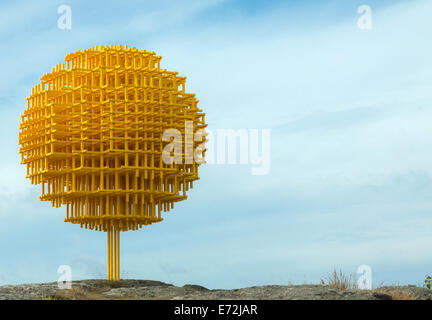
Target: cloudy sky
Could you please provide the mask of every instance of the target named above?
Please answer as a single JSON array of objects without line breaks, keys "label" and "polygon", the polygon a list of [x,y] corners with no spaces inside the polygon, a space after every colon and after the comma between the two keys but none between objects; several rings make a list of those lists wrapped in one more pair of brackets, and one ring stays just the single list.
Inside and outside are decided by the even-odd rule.
[{"label": "cloudy sky", "polygon": [[[227,165],[209,164],[201,167],[201,180],[196,183],[187,200],[165,215],[164,222],[133,232],[121,233],[121,277],[161,280],[178,285],[193,283],[213,288],[231,288],[265,284],[316,283],[335,268],[354,275],[360,265],[370,265],[374,284],[420,284],[432,270],[432,73],[430,31],[432,27],[432,3],[428,1],[342,1],[270,1],[228,0],[138,1],[52,1],[0,3],[0,35],[2,46],[0,54],[0,135],[0,284],[57,281],[59,265],[71,265],[73,279],[106,278],[106,235],[64,223],[65,208],[52,208],[50,204],[39,201],[40,189],[25,179],[25,167],[19,164],[18,134],[20,118],[32,86],[68,53],[98,45],[123,44],[155,52],[163,57],[162,67],[188,77],[186,91],[196,93],[211,129],[271,129],[271,169],[267,175],[251,175],[251,165]],[[59,30],[57,9],[64,3],[72,8],[72,30]],[[358,28],[358,7],[367,4],[372,8],[372,30]]]}]

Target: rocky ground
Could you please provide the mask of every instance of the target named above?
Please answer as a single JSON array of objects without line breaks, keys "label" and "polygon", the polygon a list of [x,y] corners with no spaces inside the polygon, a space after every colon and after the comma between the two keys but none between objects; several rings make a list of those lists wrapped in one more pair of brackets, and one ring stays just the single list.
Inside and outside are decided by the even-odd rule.
[{"label": "rocky ground", "polygon": [[5,300],[29,299],[34,300],[49,300],[53,299],[72,300],[89,300],[113,299],[117,300],[140,299],[150,300],[154,299],[163,300],[167,299],[204,300],[208,299],[215,300],[223,299],[228,300],[244,300],[251,299],[270,300],[376,300],[432,300],[432,290],[413,286],[393,286],[381,287],[370,291],[366,290],[343,290],[327,285],[279,285],[257,286],[238,289],[226,290],[217,289],[213,290],[197,285],[186,285],[179,287],[158,281],[144,280],[122,280],[115,282],[97,279],[89,280],[74,281],[71,289],[59,290],[57,282],[49,283],[13,285],[0,286],[0,299]]}]

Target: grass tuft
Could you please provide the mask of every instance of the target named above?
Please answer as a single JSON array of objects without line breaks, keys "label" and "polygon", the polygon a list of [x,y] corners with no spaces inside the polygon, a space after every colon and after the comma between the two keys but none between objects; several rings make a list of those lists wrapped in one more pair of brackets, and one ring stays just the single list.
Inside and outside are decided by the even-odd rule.
[{"label": "grass tuft", "polygon": [[356,278],[352,275],[348,275],[350,276],[345,275],[342,270],[338,271],[335,268],[334,271],[326,277],[321,279],[321,285],[325,285],[342,290],[357,289]]}]

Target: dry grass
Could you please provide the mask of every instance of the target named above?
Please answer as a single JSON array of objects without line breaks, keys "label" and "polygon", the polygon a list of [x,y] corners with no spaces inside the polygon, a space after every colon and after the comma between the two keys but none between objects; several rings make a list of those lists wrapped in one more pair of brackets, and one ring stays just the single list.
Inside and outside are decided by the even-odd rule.
[{"label": "dry grass", "polygon": [[350,276],[345,275],[342,270],[338,271],[335,268],[334,271],[329,275],[321,280],[321,285],[325,285],[342,290],[356,289],[357,287],[356,280],[354,276],[352,275],[348,275]]},{"label": "dry grass", "polygon": [[374,289],[370,291],[371,293],[376,292],[387,294],[392,296],[392,300],[417,300],[417,297],[415,293],[409,291],[405,286],[404,290],[403,287],[399,282],[395,282],[385,285],[384,282],[380,282],[382,283]]},{"label": "dry grass", "polygon": [[335,269],[331,274],[321,280],[321,284],[342,290],[353,290],[361,294],[368,295],[372,295],[376,292],[386,294],[391,296],[393,300],[417,300],[416,294],[405,289],[402,289],[399,284],[394,284],[390,286],[384,286],[382,282],[379,287],[371,290],[361,290],[357,288],[356,278],[352,275],[347,276],[342,270],[338,271]]},{"label": "dry grass", "polygon": [[414,293],[407,290],[403,290],[398,286],[400,285],[395,285],[391,287],[379,287],[371,291],[371,293],[376,292],[387,294],[391,296],[392,296],[392,300],[417,300],[417,298],[415,294]]}]

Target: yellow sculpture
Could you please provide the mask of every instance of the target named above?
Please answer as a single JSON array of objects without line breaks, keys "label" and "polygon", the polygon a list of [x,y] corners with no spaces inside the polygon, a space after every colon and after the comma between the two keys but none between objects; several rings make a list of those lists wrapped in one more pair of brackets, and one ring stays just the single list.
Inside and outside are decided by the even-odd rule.
[{"label": "yellow sculpture", "polygon": [[[22,163],[27,166],[27,176],[33,184],[42,184],[41,200],[51,201],[54,207],[66,206],[66,222],[76,223],[83,227],[107,232],[108,262],[108,280],[120,280],[120,231],[135,230],[143,226],[162,221],[161,212],[172,209],[175,202],[187,199],[186,191],[193,186],[193,181],[198,179],[198,168],[204,157],[205,127],[204,113],[197,107],[198,101],[193,94],[185,93],[186,78],[160,68],[161,57],[152,52],[119,46],[101,46],[69,54],[65,58],[66,63],[58,65],[51,72],[41,77],[41,83],[36,85],[27,99],[27,107],[21,116],[19,140]],[[180,132],[183,139],[174,136],[174,141],[170,132]],[[201,162],[195,159],[201,154]]]}]

